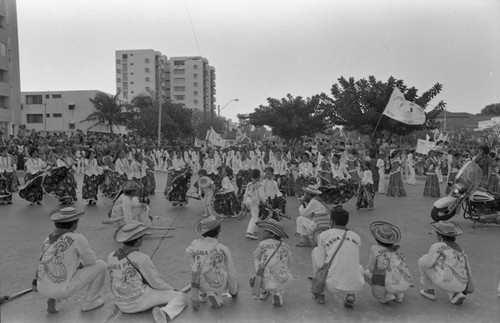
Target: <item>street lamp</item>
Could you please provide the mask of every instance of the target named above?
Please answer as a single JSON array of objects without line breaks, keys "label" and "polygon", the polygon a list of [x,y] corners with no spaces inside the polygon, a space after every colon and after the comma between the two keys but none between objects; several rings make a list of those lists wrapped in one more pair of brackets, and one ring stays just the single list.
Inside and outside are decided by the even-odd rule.
[{"label": "street lamp", "polygon": [[219,104],[218,108],[218,115],[220,118],[220,112],[225,108],[232,102],[234,101],[238,102],[240,100],[237,98],[233,99],[232,99],[229,101],[224,105],[223,106],[221,109]]}]

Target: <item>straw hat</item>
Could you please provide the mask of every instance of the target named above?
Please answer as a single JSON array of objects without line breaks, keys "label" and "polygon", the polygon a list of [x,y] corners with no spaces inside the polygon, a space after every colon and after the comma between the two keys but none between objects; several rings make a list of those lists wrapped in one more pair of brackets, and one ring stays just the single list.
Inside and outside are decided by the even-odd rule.
[{"label": "straw hat", "polygon": [[305,188],[303,188],[303,192],[306,193],[308,193],[312,195],[319,195],[323,193],[312,185],[310,185]]},{"label": "straw hat", "polygon": [[150,228],[143,223],[136,221],[131,222],[123,225],[118,228],[117,229],[113,237],[115,241],[120,243],[130,241],[138,238],[144,235],[144,233]]},{"label": "straw hat", "polygon": [[66,207],[50,215],[50,220],[54,221],[55,222],[69,222],[73,221],[77,219],[83,214],[84,214],[84,210],[77,209],[73,207]]},{"label": "straw hat", "polygon": [[262,228],[260,229],[266,230],[282,238],[288,239],[289,238],[282,225],[277,221],[271,218],[264,221],[259,221],[256,223],[257,227]]},{"label": "straw hat", "polygon": [[203,188],[207,188],[209,187],[211,183],[211,179],[207,176],[202,176],[198,181],[200,187]]},{"label": "straw hat", "polygon": [[372,234],[377,241],[388,244],[393,244],[398,242],[401,238],[401,233],[399,228],[389,223],[382,221],[375,221],[370,225],[370,229]]},{"label": "straw hat", "polygon": [[195,232],[199,234],[199,235],[203,235],[204,233],[208,232],[217,227],[221,224],[223,220],[219,218],[219,219],[212,215],[201,219],[196,223],[195,228]]},{"label": "straw hat", "polygon": [[434,229],[437,232],[445,236],[449,236],[452,237],[462,235],[463,231],[459,226],[449,221],[438,221],[440,222],[435,222],[431,223],[431,225]]},{"label": "straw hat", "polygon": [[132,180],[130,180],[126,182],[122,185],[122,190],[125,192],[127,192],[139,190],[141,189],[140,185],[136,182]]}]

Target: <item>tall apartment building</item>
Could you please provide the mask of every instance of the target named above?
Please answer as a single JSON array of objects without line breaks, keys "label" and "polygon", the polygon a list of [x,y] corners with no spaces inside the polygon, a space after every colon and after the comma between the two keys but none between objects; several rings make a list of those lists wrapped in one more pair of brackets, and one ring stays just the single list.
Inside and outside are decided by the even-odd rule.
[{"label": "tall apartment building", "polygon": [[16,134],[21,123],[21,104],[19,58],[16,0],[0,0],[0,130],[4,137]]},{"label": "tall apartment building", "polygon": [[116,51],[116,86],[122,100],[129,102],[137,95],[161,91],[162,95],[176,103],[183,103],[186,107],[203,111],[207,118],[213,115],[215,108],[215,69],[209,63],[207,59],[199,56],[173,57],[169,59],[158,51],[150,50],[122,50]]}]

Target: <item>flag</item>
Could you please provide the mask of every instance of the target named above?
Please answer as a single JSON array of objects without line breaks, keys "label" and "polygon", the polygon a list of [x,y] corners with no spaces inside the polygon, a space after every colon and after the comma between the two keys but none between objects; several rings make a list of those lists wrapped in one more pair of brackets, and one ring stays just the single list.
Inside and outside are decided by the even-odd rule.
[{"label": "flag", "polygon": [[395,87],[387,104],[384,110],[383,114],[393,119],[406,124],[413,125],[421,125],[425,123],[426,118],[424,109],[416,104],[410,101],[406,101],[403,95],[396,86]]},{"label": "flag", "polygon": [[448,134],[449,136],[448,132],[447,134],[443,136],[442,141],[444,142],[448,141]]},{"label": "flag", "polygon": [[215,132],[212,127],[208,130],[207,131],[207,141],[208,141],[213,145],[223,147],[226,145],[225,141],[221,136],[221,135]]},{"label": "flag", "polygon": [[429,141],[430,139],[430,137],[427,133],[426,135],[426,141]]},{"label": "flag", "polygon": [[195,138],[194,146],[197,147],[202,147],[203,141],[197,138]]}]

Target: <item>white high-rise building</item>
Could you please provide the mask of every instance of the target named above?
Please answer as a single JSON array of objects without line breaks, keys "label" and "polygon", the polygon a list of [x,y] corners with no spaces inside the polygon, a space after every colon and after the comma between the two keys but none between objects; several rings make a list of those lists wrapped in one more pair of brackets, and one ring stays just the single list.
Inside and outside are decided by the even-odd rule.
[{"label": "white high-rise building", "polygon": [[0,130],[3,136],[16,135],[21,123],[21,104],[20,81],[19,58],[16,0],[0,0]]},{"label": "white high-rise building", "polygon": [[145,50],[116,50],[116,86],[122,100],[130,103],[135,96],[148,93],[155,94],[160,90],[163,96],[175,103],[180,103],[189,108],[200,110],[205,113],[206,118],[210,118],[215,113],[215,69],[209,63],[207,59],[199,56],[172,57],[169,59],[158,51],[149,49]]}]

